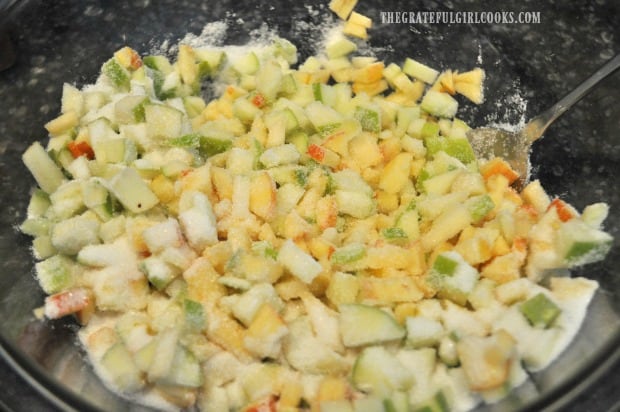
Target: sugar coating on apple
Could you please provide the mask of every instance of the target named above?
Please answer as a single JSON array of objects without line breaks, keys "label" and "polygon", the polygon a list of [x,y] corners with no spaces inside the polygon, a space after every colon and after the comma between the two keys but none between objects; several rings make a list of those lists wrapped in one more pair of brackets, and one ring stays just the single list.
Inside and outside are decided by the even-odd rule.
[{"label": "sugar coating on apple", "polygon": [[288,271],[301,280],[306,283],[309,283],[323,271],[321,264],[315,260],[312,256],[300,249],[291,239],[285,241],[279,250],[277,259]]}]

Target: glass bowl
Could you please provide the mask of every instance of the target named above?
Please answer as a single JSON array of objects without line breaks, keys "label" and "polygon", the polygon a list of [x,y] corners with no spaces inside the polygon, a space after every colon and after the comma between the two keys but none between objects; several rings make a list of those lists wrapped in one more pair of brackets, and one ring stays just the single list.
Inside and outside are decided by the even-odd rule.
[{"label": "glass bowl", "polygon": [[[127,2],[61,0],[49,1],[0,2],[0,55],[5,67],[0,73],[0,169],[0,201],[2,206],[0,238],[1,265],[0,280],[0,351],[3,356],[3,374],[19,373],[20,377],[2,379],[13,385],[4,395],[16,410],[28,410],[38,398],[42,409],[141,411],[141,407],[112,394],[97,379],[76,342],[77,325],[71,320],[39,321],[32,314],[45,298],[33,275],[34,261],[29,250],[30,239],[15,230],[24,217],[30,190],[35,183],[21,162],[21,154],[32,141],[47,139],[42,125],[58,113],[63,81],[81,86],[95,80],[103,61],[126,43],[144,55],[165,42],[173,44],[188,33],[199,34],[208,22],[227,22],[223,44],[243,44],[255,37],[265,25],[297,44],[302,59],[315,51],[326,23],[336,21],[323,1],[298,2],[275,0],[263,5],[250,1],[146,0]],[[487,71],[485,102],[479,106],[463,103],[460,114],[470,125],[517,124],[545,109],[620,50],[620,6],[602,1],[560,2],[498,2],[482,1],[417,2],[361,1],[356,9],[374,20],[368,45],[361,53],[374,53],[385,61],[401,63],[405,57],[417,58],[435,68],[467,70],[480,65]],[[559,195],[580,209],[591,202],[604,201],[612,207],[605,228],[617,239],[605,261],[578,269],[574,273],[596,279],[601,286],[593,301],[585,323],[573,344],[549,367],[503,401],[480,409],[489,411],[558,409],[575,410],[605,410],[618,400],[620,337],[620,252],[618,244],[620,225],[620,195],[617,182],[620,171],[620,106],[618,102],[620,75],[609,78],[548,130],[545,138],[535,144],[532,156],[533,177],[539,179],[551,195]],[[390,21],[385,12],[426,12],[537,12],[541,23],[535,24],[482,23],[478,24],[403,22]]]}]

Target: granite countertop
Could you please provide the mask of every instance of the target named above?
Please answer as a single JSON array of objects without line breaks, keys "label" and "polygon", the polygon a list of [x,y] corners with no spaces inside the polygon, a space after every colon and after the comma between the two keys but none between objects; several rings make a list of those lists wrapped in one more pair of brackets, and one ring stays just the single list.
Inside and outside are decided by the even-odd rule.
[{"label": "granite countertop", "polygon": [[[81,85],[94,80],[102,61],[126,43],[146,53],[165,39],[173,41],[188,32],[199,34],[208,21],[223,18],[236,35],[228,35],[225,41],[241,42],[249,40],[248,33],[265,23],[284,33],[294,33],[302,44],[301,53],[307,55],[319,41],[313,31],[320,27],[327,11],[327,1],[298,2],[275,0],[266,5],[249,2],[242,8],[233,0],[198,2],[190,0],[138,0],[130,2],[108,2],[100,0],[0,1],[0,186],[0,202],[3,206],[2,227],[12,227],[22,219],[29,192],[14,184],[27,172],[18,159],[31,141],[46,138],[42,126],[58,112],[63,81]],[[467,69],[480,64],[488,71],[487,105],[481,108],[465,106],[463,116],[472,124],[499,123],[516,124],[546,108],[620,50],[620,3],[602,0],[558,1],[516,1],[511,5],[489,0],[405,1],[360,1],[358,10],[375,19],[370,41],[384,46],[368,49],[383,58],[408,56],[422,59],[434,67]],[[555,124],[535,149],[533,156],[534,174],[553,195],[561,195],[579,208],[597,199],[610,203],[613,211],[607,226],[616,239],[620,238],[620,192],[615,180],[620,173],[620,78],[618,72]],[[508,25],[408,24],[393,25],[380,23],[381,11],[534,11],[540,13],[541,23]],[[57,410],[0,358],[0,407],[13,412]],[[616,361],[592,386],[563,409],[568,412],[619,410],[620,361]],[[616,276],[620,260],[620,252],[617,240],[608,260],[587,270],[600,275],[614,313],[620,314],[620,277]],[[27,239],[5,232],[0,233],[1,253],[7,266],[27,271]],[[12,285],[6,274],[0,277],[0,292]],[[19,314],[11,314],[6,322],[24,323]],[[11,306],[2,294],[0,310]]]}]

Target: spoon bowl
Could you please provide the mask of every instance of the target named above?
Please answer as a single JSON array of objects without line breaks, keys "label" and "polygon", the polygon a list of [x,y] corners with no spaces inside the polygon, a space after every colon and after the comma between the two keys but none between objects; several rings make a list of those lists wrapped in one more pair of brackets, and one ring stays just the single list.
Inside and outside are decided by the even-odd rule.
[{"label": "spoon bowl", "polygon": [[529,177],[529,172],[530,164],[529,157],[531,145],[523,136],[521,132],[516,132],[489,127],[485,127],[470,130],[467,136],[477,158],[482,159],[490,159],[494,157],[501,157],[508,162],[515,172],[519,173],[519,180],[514,184],[522,186]]}]

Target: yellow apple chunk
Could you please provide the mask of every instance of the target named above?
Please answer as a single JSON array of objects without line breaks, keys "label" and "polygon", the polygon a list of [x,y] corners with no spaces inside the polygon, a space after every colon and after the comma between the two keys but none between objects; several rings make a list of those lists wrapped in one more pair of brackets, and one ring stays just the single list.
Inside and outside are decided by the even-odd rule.
[{"label": "yellow apple chunk", "polygon": [[252,179],[250,190],[250,211],[256,215],[266,220],[270,220],[274,215],[276,208],[276,188],[275,183],[267,172],[261,172]]},{"label": "yellow apple chunk", "polygon": [[412,155],[409,153],[399,153],[387,164],[383,170],[379,183],[379,188],[388,193],[398,193],[405,185],[409,179],[411,167]]},{"label": "yellow apple chunk", "polygon": [[329,4],[329,9],[333,11],[337,16],[343,20],[346,20],[349,16],[357,3],[357,0],[331,0]]},{"label": "yellow apple chunk", "polygon": [[246,332],[244,340],[244,346],[253,354],[261,358],[268,357],[277,357],[281,348],[281,339],[288,331],[286,325],[280,315],[272,305],[268,304],[264,304],[259,309]]},{"label": "yellow apple chunk", "polygon": [[349,17],[348,21],[359,25],[367,29],[372,27],[372,20],[368,17],[357,12],[353,11]]},{"label": "yellow apple chunk", "polygon": [[190,46],[186,45],[180,45],[179,48],[178,58],[178,62],[177,62],[181,78],[185,84],[192,85],[196,82],[198,74],[198,66],[196,62],[194,51]]}]

